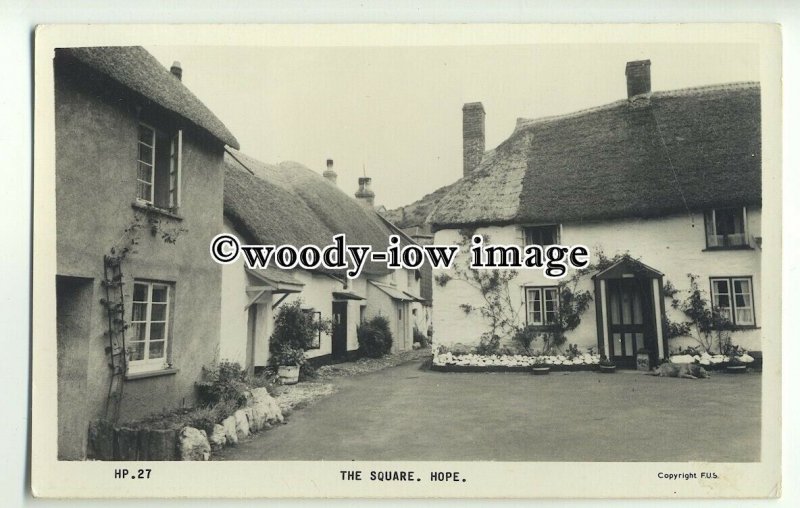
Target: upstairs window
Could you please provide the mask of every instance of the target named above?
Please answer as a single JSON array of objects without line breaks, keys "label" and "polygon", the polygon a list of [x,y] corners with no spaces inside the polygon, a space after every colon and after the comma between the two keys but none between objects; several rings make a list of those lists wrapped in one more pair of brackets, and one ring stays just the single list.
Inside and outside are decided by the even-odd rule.
[{"label": "upstairs window", "polygon": [[138,128],[137,191],[136,197],[138,202],[163,209],[174,210],[180,206],[181,158],[182,146],[182,131],[178,130],[170,134],[158,130],[144,123],[140,123]]},{"label": "upstairs window", "polygon": [[558,287],[528,287],[526,290],[526,295],[527,325],[550,325],[556,323],[558,308]]},{"label": "upstairs window", "polygon": [[720,313],[737,326],[755,326],[754,305],[753,300],[752,281],[751,277],[717,277],[711,279],[712,299],[713,305],[719,309]]},{"label": "upstairs window", "polygon": [[545,225],[541,226],[524,227],[525,245],[538,245],[544,247],[559,244],[560,240],[559,227],[558,225]]},{"label": "upstairs window", "polygon": [[748,246],[748,240],[746,226],[746,210],[743,206],[734,208],[721,208],[709,210],[705,214],[705,223],[707,248],[729,248],[744,247]]}]

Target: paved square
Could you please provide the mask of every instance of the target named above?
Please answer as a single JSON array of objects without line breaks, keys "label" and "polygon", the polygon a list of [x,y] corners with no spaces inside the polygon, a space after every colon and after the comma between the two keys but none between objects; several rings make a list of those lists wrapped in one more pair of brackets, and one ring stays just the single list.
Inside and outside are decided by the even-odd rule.
[{"label": "paved square", "polygon": [[339,392],[291,414],[287,424],[265,432],[238,447],[221,451],[219,460],[436,460],[459,461],[485,460],[506,461],[675,461],[746,462],[759,460],[761,380],[760,374],[731,375],[720,372],[705,380],[654,377],[631,371],[607,375],[591,372],[553,373],[544,377],[521,373],[440,373],[422,369],[418,361],[370,374],[334,380]]}]

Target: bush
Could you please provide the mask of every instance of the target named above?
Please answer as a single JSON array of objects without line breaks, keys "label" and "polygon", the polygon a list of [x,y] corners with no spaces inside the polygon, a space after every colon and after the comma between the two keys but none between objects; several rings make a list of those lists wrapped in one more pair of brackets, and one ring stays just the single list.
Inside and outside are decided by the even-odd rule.
[{"label": "bush", "polygon": [[357,329],[357,334],[359,345],[359,351],[361,355],[373,358],[378,358],[390,352],[393,338],[389,326],[388,320],[382,316],[375,316],[374,318],[361,324]]},{"label": "bush", "polygon": [[522,328],[518,328],[512,338],[513,342],[516,346],[521,354],[531,354],[531,347],[538,335],[535,325],[528,325]]},{"label": "bush", "polygon": [[294,365],[300,366],[301,380],[314,376],[314,367],[306,361],[305,352],[313,343],[314,338],[319,332],[330,333],[330,320],[315,322],[312,315],[303,311],[301,307],[301,302],[299,300],[281,307],[276,317],[274,331],[270,339],[270,364],[276,367],[283,365],[289,366]]},{"label": "bush", "polygon": [[475,349],[476,354],[481,355],[493,355],[497,353],[499,349],[500,345],[500,337],[496,335],[491,335],[485,332],[481,337],[480,342]]},{"label": "bush", "polygon": [[218,364],[203,368],[205,380],[197,384],[201,405],[210,406],[223,402],[230,401],[240,406],[244,404],[244,392],[250,388],[246,382],[247,373],[238,362],[223,361]]},{"label": "bush", "polygon": [[423,349],[428,346],[428,341],[426,336],[415,326],[413,330],[413,342],[419,343]]}]

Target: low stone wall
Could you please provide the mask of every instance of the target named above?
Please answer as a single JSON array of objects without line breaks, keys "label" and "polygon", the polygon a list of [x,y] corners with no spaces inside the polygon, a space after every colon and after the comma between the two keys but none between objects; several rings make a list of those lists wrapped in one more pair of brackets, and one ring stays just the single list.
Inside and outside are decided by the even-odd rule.
[{"label": "low stone wall", "polygon": [[116,426],[104,421],[93,422],[89,429],[89,442],[88,455],[90,459],[101,460],[139,461],[147,460],[154,461],[209,460],[213,451],[229,446],[238,444],[239,440],[284,421],[284,416],[276,402],[262,386],[246,393],[246,405],[214,426],[209,436],[205,430],[187,426],[175,429],[136,428],[131,426]]},{"label": "low stone wall", "polygon": [[[517,372],[528,373],[532,372],[533,366],[501,366],[497,365],[479,366],[453,365],[439,365],[433,364],[429,369],[433,371],[444,372]],[[589,365],[583,364],[581,365],[547,365],[551,372],[590,371],[595,371],[599,369],[598,365],[594,364]]]}]

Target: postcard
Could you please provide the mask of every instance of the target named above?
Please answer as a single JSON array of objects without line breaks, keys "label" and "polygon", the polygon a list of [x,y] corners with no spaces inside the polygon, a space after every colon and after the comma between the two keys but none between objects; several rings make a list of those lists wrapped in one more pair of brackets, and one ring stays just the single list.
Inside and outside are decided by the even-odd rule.
[{"label": "postcard", "polygon": [[778,497],[781,491],[781,34],[778,25],[520,25],[45,25],[36,29],[33,304],[32,489],[40,497],[359,498],[685,498]]}]

